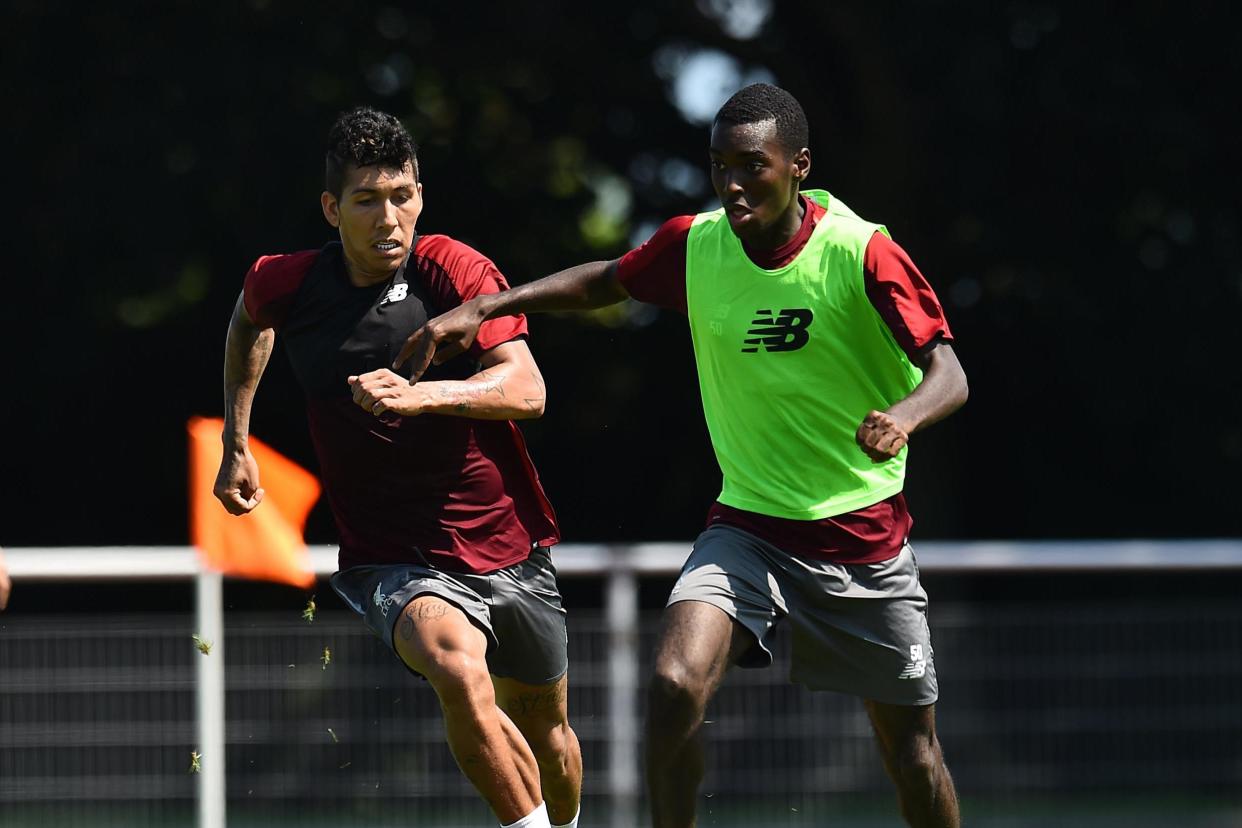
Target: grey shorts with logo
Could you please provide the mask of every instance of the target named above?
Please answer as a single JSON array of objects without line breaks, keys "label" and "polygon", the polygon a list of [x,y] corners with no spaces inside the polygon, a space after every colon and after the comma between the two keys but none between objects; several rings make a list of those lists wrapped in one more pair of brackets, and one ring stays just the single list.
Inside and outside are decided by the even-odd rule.
[{"label": "grey shorts with logo", "polygon": [[843,565],[792,556],[754,535],[731,526],[715,525],[700,534],[667,603],[694,600],[717,606],[753,634],[757,642],[739,661],[741,667],[765,667],[772,663],[771,642],[777,625],[788,617],[792,631],[792,661],[790,678],[815,690],[834,690],[887,704],[924,705],[936,702],[938,691],[929,631],[926,619],[927,597],[920,584],[915,556],[908,542],[894,559],[875,564]]},{"label": "grey shorts with logo", "polygon": [[536,685],[554,682],[564,675],[568,666],[566,621],[549,548],[537,546],[525,561],[485,575],[449,573],[420,564],[357,566],[333,574],[330,585],[350,607],[363,616],[366,626],[393,649],[393,627],[407,604],[420,595],[435,595],[459,608],[487,638],[487,664],[493,675]]}]

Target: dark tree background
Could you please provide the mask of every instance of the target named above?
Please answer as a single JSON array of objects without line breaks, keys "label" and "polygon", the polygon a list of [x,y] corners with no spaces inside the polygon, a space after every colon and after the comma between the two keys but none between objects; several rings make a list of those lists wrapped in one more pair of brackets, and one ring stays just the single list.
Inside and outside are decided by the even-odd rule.
[{"label": "dark tree background", "polygon": [[[0,544],[182,543],[186,540],[185,419],[219,412],[224,329],[244,272],[257,255],[317,247],[332,237],[319,212],[323,135],[339,110],[366,102],[398,114],[419,139],[427,202],[419,230],[452,234],[485,251],[514,282],[630,249],[667,217],[707,206],[706,127],[695,114],[750,78],[772,78],[802,100],[812,126],[812,183],[887,226],[937,287],[955,331],[973,395],[959,415],[914,440],[909,493],[921,538],[1241,535],[1238,470],[1242,455],[1242,381],[1234,351],[1242,302],[1242,222],[1237,117],[1242,45],[1225,3],[731,1],[598,3],[252,3],[4,3],[4,102],[9,186],[4,303]],[[551,388],[548,415],[523,427],[569,541],[691,538],[720,482],[701,417],[685,320],[627,307],[587,317],[535,317],[532,344]],[[253,433],[314,469],[299,397],[283,354],[276,354],[257,399]],[[322,504],[312,518],[312,540],[333,539]]]}]

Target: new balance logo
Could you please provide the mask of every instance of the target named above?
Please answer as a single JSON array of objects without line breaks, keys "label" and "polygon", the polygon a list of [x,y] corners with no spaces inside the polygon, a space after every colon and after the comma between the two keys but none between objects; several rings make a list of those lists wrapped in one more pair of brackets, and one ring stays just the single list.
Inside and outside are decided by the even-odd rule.
[{"label": "new balance logo", "polygon": [[767,352],[779,352],[799,350],[810,340],[807,329],[813,320],[813,312],[809,309],[798,309],[781,309],[775,318],[772,310],[762,309],[758,310],[744,341],[743,353],[756,353],[761,345]]},{"label": "new balance logo", "polygon": [[387,293],[381,303],[384,304],[400,302],[406,298],[408,293],[408,286],[405,282],[394,285]]},{"label": "new balance logo", "polygon": [[910,646],[910,660],[901,672],[897,678],[905,680],[924,678],[926,672],[927,664],[922,645],[916,644]]}]

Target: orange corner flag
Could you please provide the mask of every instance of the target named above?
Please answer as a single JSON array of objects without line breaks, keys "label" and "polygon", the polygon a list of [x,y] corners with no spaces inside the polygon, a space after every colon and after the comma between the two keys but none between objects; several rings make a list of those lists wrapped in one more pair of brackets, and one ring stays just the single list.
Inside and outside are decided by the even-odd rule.
[{"label": "orange corner flag", "polygon": [[230,515],[213,495],[213,485],[223,454],[221,439],[223,419],[194,417],[187,424],[190,446],[190,512],[192,541],[199,550],[205,566],[228,575],[281,582],[305,588],[315,581],[302,535],[306,519],[320,494],[320,484],[313,475],[253,437],[249,441],[250,448],[259,466],[266,496],[252,513],[242,516]]}]

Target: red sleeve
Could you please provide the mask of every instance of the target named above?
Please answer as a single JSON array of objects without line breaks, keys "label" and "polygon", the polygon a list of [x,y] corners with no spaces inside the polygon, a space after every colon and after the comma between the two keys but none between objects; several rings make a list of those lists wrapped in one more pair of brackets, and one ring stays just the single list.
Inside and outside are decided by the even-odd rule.
[{"label": "red sleeve", "polygon": [[686,252],[689,230],[694,220],[694,216],[679,216],[666,221],[649,240],[624,255],[618,262],[617,278],[634,299],[687,314],[686,285]]},{"label": "red sleeve", "polygon": [[[421,236],[414,252],[420,259],[427,287],[441,314],[479,295],[498,293],[509,288],[507,281],[491,260],[469,246],[444,235]],[[492,318],[482,324],[470,352],[475,357],[492,348],[528,334],[525,315]]]},{"label": "red sleeve", "polygon": [[929,284],[904,250],[881,232],[876,232],[869,242],[864,255],[864,282],[868,298],[891,330],[897,342],[913,361],[921,349],[937,337],[951,342],[953,338],[940,302]]},{"label": "red sleeve", "polygon": [[244,306],[252,321],[260,328],[280,328],[298,288],[318,255],[319,250],[309,250],[291,254],[259,257],[246,274],[243,289]]}]

